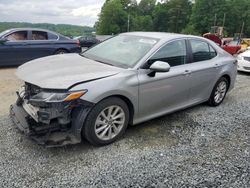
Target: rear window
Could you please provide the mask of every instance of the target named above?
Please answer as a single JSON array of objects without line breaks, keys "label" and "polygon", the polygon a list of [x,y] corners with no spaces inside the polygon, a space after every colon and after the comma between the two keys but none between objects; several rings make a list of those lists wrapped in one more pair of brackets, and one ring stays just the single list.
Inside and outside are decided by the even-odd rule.
[{"label": "rear window", "polygon": [[57,40],[58,39],[58,35],[52,33],[48,33],[48,39],[51,40]]},{"label": "rear window", "polygon": [[48,33],[47,32],[39,31],[32,31],[32,40],[48,40]]},{"label": "rear window", "polygon": [[211,59],[217,56],[217,53],[215,49],[210,45],[209,44],[210,51],[210,55]]},{"label": "rear window", "polygon": [[207,43],[203,41],[195,40],[190,40],[190,42],[192,50],[193,58],[193,62],[197,62],[209,60],[215,57],[217,54],[214,48]]}]

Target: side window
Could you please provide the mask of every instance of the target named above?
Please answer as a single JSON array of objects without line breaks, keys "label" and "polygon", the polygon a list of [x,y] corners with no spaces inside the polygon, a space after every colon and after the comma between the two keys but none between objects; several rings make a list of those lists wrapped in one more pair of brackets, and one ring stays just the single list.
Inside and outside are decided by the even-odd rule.
[{"label": "side window", "polygon": [[15,32],[11,34],[6,37],[4,37],[10,41],[18,41],[27,40],[28,38],[28,32],[26,31],[19,31]]},{"label": "side window", "polygon": [[193,62],[196,62],[203,61],[211,59],[217,55],[215,50],[207,43],[202,41],[196,40],[190,40],[190,42],[192,50],[193,58]]},{"label": "side window", "polygon": [[217,53],[213,47],[209,45],[210,51],[210,55],[211,59],[217,56]]},{"label": "side window", "polygon": [[57,40],[58,38],[58,36],[57,35],[52,33],[48,33],[48,39],[51,40]]},{"label": "side window", "polygon": [[32,31],[32,40],[48,40],[48,36],[47,32],[39,31]]},{"label": "side window", "polygon": [[167,44],[163,47],[154,55],[151,58],[148,63],[150,65],[156,61],[161,61],[169,63],[170,66],[172,67],[180,65],[186,64],[187,60],[187,58],[186,45],[185,40],[179,40],[177,41],[171,42]]}]

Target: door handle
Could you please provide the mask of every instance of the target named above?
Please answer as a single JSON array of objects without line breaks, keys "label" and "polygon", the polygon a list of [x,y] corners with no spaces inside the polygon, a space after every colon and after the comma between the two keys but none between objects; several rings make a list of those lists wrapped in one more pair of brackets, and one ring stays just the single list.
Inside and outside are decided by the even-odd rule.
[{"label": "door handle", "polygon": [[217,68],[221,65],[217,63],[216,63],[214,66],[214,68]]},{"label": "door handle", "polygon": [[183,74],[183,75],[187,76],[191,74],[191,71],[189,70],[185,70]]}]

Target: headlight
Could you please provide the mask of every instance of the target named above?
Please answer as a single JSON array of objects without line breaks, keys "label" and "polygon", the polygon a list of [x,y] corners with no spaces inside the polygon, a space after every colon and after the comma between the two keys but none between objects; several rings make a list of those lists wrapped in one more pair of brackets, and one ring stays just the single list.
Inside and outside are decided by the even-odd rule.
[{"label": "headlight", "polygon": [[36,95],[31,98],[32,101],[41,101],[54,103],[57,102],[66,102],[76,100],[80,98],[82,96],[87,93],[87,90],[83,90],[83,91],[72,92],[62,93],[57,93],[41,92],[40,93]]},{"label": "headlight", "polygon": [[238,55],[237,58],[237,60],[243,60],[243,57],[240,55]]}]

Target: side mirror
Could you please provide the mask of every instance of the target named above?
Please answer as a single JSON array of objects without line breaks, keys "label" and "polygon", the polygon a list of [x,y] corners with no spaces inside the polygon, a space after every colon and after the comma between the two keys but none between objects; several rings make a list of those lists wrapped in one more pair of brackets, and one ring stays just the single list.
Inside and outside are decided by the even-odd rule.
[{"label": "side mirror", "polygon": [[169,72],[170,70],[170,65],[166,62],[161,61],[157,61],[155,62],[151,65],[149,69],[152,71],[148,74],[148,75],[152,77],[156,75],[154,74],[158,72],[164,73],[162,72]]},{"label": "side mirror", "polygon": [[169,72],[170,68],[170,65],[166,62],[161,61],[157,61],[155,62],[150,66],[150,70],[154,71],[155,72]]}]

